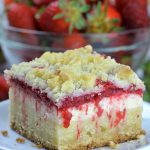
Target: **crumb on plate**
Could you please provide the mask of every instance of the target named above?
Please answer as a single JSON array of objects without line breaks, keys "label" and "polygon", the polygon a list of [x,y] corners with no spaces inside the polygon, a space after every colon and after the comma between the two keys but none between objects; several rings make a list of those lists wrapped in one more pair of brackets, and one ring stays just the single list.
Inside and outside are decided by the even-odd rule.
[{"label": "crumb on plate", "polygon": [[0,132],[2,133],[1,134],[6,137],[8,137],[8,131],[4,130]]},{"label": "crumb on plate", "polygon": [[16,141],[18,143],[25,143],[25,139],[23,138],[17,138]]}]

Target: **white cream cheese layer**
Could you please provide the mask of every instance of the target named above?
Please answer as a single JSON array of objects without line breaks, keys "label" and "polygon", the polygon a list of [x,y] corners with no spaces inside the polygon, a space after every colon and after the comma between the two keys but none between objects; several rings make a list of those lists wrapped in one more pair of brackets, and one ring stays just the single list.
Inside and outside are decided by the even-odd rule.
[{"label": "white cream cheese layer", "polygon": [[[112,110],[116,111],[123,111],[125,109],[133,109],[138,107],[142,107],[143,99],[141,96],[134,94],[130,94],[126,95],[122,95],[121,97],[114,97],[104,98],[99,102],[99,106],[103,111],[104,112],[109,113],[107,114],[111,113]],[[74,121],[79,119],[79,116],[81,120],[92,118],[93,114],[94,116],[98,110],[94,103],[87,103],[82,105],[81,109],[73,108],[69,108],[69,112],[72,114],[72,118],[71,121]]]}]

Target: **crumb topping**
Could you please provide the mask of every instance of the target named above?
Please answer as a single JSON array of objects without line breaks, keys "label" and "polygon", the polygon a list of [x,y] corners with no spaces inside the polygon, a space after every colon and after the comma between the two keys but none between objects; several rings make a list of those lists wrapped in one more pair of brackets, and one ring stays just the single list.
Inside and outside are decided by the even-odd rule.
[{"label": "crumb topping", "polygon": [[143,134],[139,134],[141,135],[136,135],[138,136],[135,138],[140,139],[146,136]]},{"label": "crumb topping", "polygon": [[34,60],[30,62],[24,62],[17,65],[13,65],[11,70],[5,70],[5,75],[8,80],[11,78],[16,78],[20,80],[25,82],[30,85],[34,88],[39,88],[47,92],[50,97],[53,97],[55,101],[59,101],[61,97],[66,95],[71,94],[76,91],[82,91],[91,90],[98,87],[96,87],[96,78],[106,82],[109,81],[113,82],[117,86],[125,88],[125,87],[129,87],[130,84],[134,84],[138,87],[144,89],[144,84],[131,69],[129,66],[123,65],[118,63],[110,57],[105,57],[95,52],[90,45],[78,49],[70,50],[63,53],[45,52],[41,57]]},{"label": "crumb topping", "polygon": [[112,141],[109,142],[109,147],[113,149],[117,149],[118,148],[118,144],[117,144]]},{"label": "crumb topping", "polygon": [[21,143],[21,144],[25,143],[25,139],[23,138],[17,138],[16,141],[17,143]]},{"label": "crumb topping", "polygon": [[8,137],[8,131],[4,130],[5,131],[1,131],[1,134],[6,137]]}]

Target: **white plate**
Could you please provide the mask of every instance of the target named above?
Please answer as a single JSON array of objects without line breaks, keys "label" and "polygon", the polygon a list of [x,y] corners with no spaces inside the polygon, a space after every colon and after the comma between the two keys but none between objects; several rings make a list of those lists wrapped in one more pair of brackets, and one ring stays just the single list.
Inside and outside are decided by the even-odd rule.
[{"label": "white plate", "polygon": [[[5,137],[0,134],[0,150],[39,150],[39,149],[35,147],[35,145],[31,142],[27,140],[25,140],[25,143],[21,144],[20,144],[16,142],[16,138],[21,137],[20,135],[10,129],[9,126],[8,111],[9,101],[5,101],[0,103],[0,131],[5,130],[7,130],[9,134],[9,137]],[[142,124],[143,128],[147,133],[146,137],[148,142],[149,143],[145,146],[141,148],[138,149],[143,150],[150,150],[150,105],[146,103],[144,103],[143,119],[143,123]],[[128,149],[135,149],[135,147],[133,148],[132,142],[128,142],[123,144],[122,143],[121,149],[127,150]],[[104,150],[105,148],[101,148]],[[107,148],[107,149],[111,149],[109,148]],[[128,148],[127,146],[128,143]],[[45,149],[40,149],[43,150]],[[99,150],[101,149],[96,149]],[[133,142],[134,144],[134,141]]]}]

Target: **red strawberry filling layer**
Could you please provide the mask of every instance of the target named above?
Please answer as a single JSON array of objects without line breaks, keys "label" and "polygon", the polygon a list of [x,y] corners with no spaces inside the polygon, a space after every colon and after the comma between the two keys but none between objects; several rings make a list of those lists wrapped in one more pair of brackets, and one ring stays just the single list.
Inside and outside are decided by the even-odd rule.
[{"label": "red strawberry filling layer", "polygon": [[[57,103],[56,103],[51,99],[47,97],[47,93],[43,93],[40,89],[34,89],[30,86],[25,83],[24,82],[17,79],[11,79],[11,82],[16,83],[14,84],[18,86],[21,88],[28,94],[32,95],[39,100],[45,102],[48,107],[52,107],[53,106],[57,108],[58,112],[60,112],[63,119],[63,124],[65,128],[68,128],[70,124],[70,121],[72,117],[72,115],[68,110],[69,108],[73,108],[74,107],[79,110],[82,110],[82,105],[90,102],[94,104],[96,110],[96,117],[100,117],[102,115],[103,111],[104,110],[100,107],[99,103],[103,98],[108,97],[115,97],[119,98],[119,96],[121,101],[121,96],[125,94],[136,94],[142,97],[143,93],[143,90],[141,89],[136,89],[135,85],[132,85],[127,89],[126,90],[115,86],[115,85],[110,82],[104,82],[98,83],[102,85],[103,85],[105,90],[102,91],[98,93],[90,93],[79,96],[70,97],[72,96],[70,96],[63,98],[61,106],[58,107]],[[116,119],[114,123],[114,126],[118,125],[118,124],[125,116],[126,111],[125,108],[123,112],[117,111],[116,114]],[[88,110],[88,105],[85,110],[85,114],[87,114]],[[108,114],[108,117],[110,121],[111,119],[111,114]],[[93,116],[93,121],[95,120],[95,116]]]},{"label": "red strawberry filling layer", "polygon": [[[134,86],[136,85],[132,85],[127,89],[120,88],[114,85],[113,83],[109,82],[102,82],[98,84],[100,84],[103,85],[105,90],[102,91],[98,93],[88,93],[83,95],[71,97],[72,96],[67,96],[64,98],[63,98],[61,106],[59,106],[59,108],[60,110],[66,108],[74,107],[78,107],[83,104],[86,103],[90,102],[94,102],[96,105],[102,98],[107,97],[114,96],[118,96],[118,97],[123,94],[136,94],[142,96],[143,96],[143,91],[142,89],[138,89]],[[56,103],[51,99],[47,97],[47,93],[42,92],[40,89],[34,89],[30,86],[28,85],[24,82],[17,79],[11,79],[11,81],[15,83],[17,85],[25,90],[26,92],[31,93],[32,93],[33,96],[38,98],[46,103],[50,106],[54,106],[58,107]]]}]

